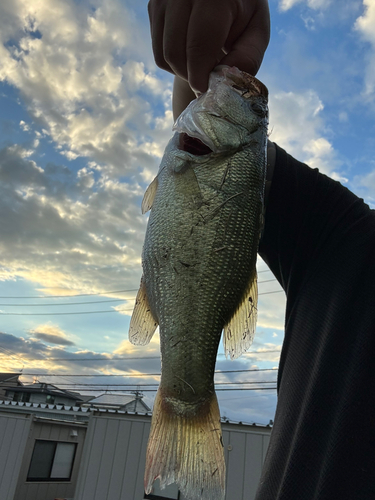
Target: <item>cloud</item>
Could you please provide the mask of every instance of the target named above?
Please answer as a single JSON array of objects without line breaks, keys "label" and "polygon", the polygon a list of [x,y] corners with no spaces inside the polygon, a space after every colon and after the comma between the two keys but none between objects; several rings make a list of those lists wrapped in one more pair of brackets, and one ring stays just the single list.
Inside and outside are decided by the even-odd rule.
[{"label": "cloud", "polygon": [[[56,332],[56,336],[62,338],[62,330],[51,325],[38,325],[33,331],[31,337],[25,338],[0,332],[0,371],[22,371],[21,381],[25,383],[32,383],[35,379],[48,383],[53,383],[59,387],[74,390],[83,394],[100,394],[105,390],[120,389],[126,392],[136,389],[151,389],[147,384],[154,384],[155,391],[160,379],[159,374],[161,370],[159,348],[159,337],[156,333],[148,347],[138,347],[124,341],[113,354],[87,350],[68,351],[64,345],[48,345],[50,338],[35,338],[35,333]],[[218,391],[222,414],[236,420],[266,422],[273,417],[276,400],[274,391],[259,391],[246,392]],[[255,382],[255,386],[251,384],[246,387],[260,387],[265,385],[260,382],[276,380],[277,370],[266,372],[257,371],[215,374],[215,382]],[[275,353],[268,353],[258,348],[256,353],[250,353],[234,361],[227,360],[220,356],[216,366],[216,370],[257,370],[258,366],[255,360],[259,357],[264,360],[267,355],[275,359]],[[242,401],[234,406],[229,401],[240,394]],[[281,348],[278,344],[265,345],[265,350]],[[155,392],[147,392],[150,404]],[[233,388],[233,385],[216,386],[226,388]],[[52,376],[58,372],[58,377]],[[277,365],[273,362],[272,367]]]},{"label": "cloud", "polygon": [[146,219],[140,215],[140,202],[143,191],[137,182],[129,183],[98,176],[93,169],[89,167],[73,172],[62,165],[49,164],[43,169],[36,162],[25,157],[21,146],[16,145],[0,150],[0,210],[2,221],[2,232],[0,265],[29,280],[37,283],[52,293],[62,289],[100,291],[138,287],[140,270],[140,255]]},{"label": "cloud", "polygon": [[361,32],[365,39],[374,44],[375,44],[375,33],[374,29],[375,21],[375,4],[374,0],[363,0],[364,12],[362,16],[358,17],[355,24],[355,29]]},{"label": "cloud", "polygon": [[[17,9],[5,8],[8,22],[13,29],[4,32],[2,49],[3,68],[0,73],[1,78],[20,90],[35,120],[43,125],[48,134],[70,159],[79,156],[87,156],[104,165],[112,173],[135,173],[142,161],[147,166],[154,165],[153,154],[160,151],[156,144],[160,136],[160,129],[156,132],[156,120],[163,116],[168,116],[169,130],[172,123],[170,111],[171,79],[160,80],[148,70],[144,63],[133,59],[139,37],[139,26],[134,22],[134,13],[116,0],[105,2],[92,12],[84,5],[54,0],[47,2],[29,2],[25,0],[17,0]],[[147,97],[140,96],[139,91],[150,95],[155,100],[159,100],[163,108],[158,116],[153,116]],[[151,154],[147,154],[142,145],[143,141],[151,143]],[[41,37],[34,37],[36,29]]]},{"label": "cloud", "polygon": [[338,165],[335,152],[330,141],[324,135],[328,133],[325,129],[322,113],[324,106],[316,92],[312,90],[302,92],[279,92],[271,93],[270,102],[270,139],[275,142],[301,161],[306,162],[311,168],[318,168],[324,173],[329,175]]},{"label": "cloud", "polygon": [[354,29],[359,33],[363,40],[371,45],[371,50],[367,55],[367,65],[365,77],[365,95],[372,98],[375,91],[375,0],[363,0],[364,12],[355,22]]},{"label": "cloud", "polygon": [[[171,135],[172,115],[170,107],[171,77],[165,74],[161,80],[152,61],[147,25],[137,21],[135,12],[117,0],[99,2],[95,9],[89,9],[86,3],[56,0],[42,1],[15,0],[0,3],[1,60],[0,79],[17,88],[30,113],[30,120],[18,122],[21,129],[34,134],[39,143],[16,144],[0,150],[0,212],[2,219],[1,264],[3,277],[20,276],[35,283],[48,294],[65,294],[137,288],[140,275],[140,255],[147,218],[141,216],[140,204],[146,186],[155,175],[165,145]],[[61,155],[61,162],[46,163],[35,149],[51,148]]]},{"label": "cloud", "polygon": [[41,340],[49,344],[54,344],[64,346],[72,346],[76,344],[69,339],[65,332],[55,325],[47,324],[43,324],[38,326],[34,329],[29,330],[29,334],[34,338]]},{"label": "cloud", "polygon": [[118,347],[114,350],[114,354],[123,355],[135,355],[141,352],[147,351],[147,355],[160,355],[160,340],[159,333],[158,329],[157,329],[150,342],[147,346],[137,346],[131,343],[127,339],[122,341]]},{"label": "cloud", "polygon": [[369,203],[370,207],[374,209],[375,207],[375,163],[373,160],[370,164],[373,170],[364,175],[358,175],[353,178],[352,183],[353,186],[359,194],[365,198],[367,203]]},{"label": "cloud", "polygon": [[280,0],[279,3],[279,7],[281,11],[286,11],[290,9],[296,5],[302,3],[306,4],[309,8],[316,10],[322,9],[326,9],[331,3],[331,0]]},{"label": "cloud", "polygon": [[[66,339],[66,335],[62,336],[61,328],[51,325],[41,325],[34,329],[31,337],[27,338],[20,337],[2,332],[0,332],[0,371],[20,370],[27,366],[23,373],[24,380],[32,380],[32,376],[26,373],[37,374],[46,379],[51,383],[66,383],[64,375],[74,373],[85,378],[85,383],[95,384],[101,382],[95,377],[90,375],[103,375],[103,381],[109,381],[108,385],[115,386],[120,383],[126,383],[132,386],[155,382],[158,378],[153,375],[144,377],[143,373],[160,373],[160,360],[158,355],[154,360],[152,355],[143,348],[142,352],[128,354],[129,359],[119,359],[119,354],[100,353],[89,350],[78,350],[73,352],[65,348],[69,345],[50,346],[48,338],[37,339],[35,334],[41,329],[44,333],[50,331],[52,335]],[[48,377],[49,374],[61,373],[61,378]],[[80,383],[79,377],[76,378],[71,383]],[[149,359],[140,359],[148,356],[152,357]],[[107,379],[105,375],[114,375]]]}]

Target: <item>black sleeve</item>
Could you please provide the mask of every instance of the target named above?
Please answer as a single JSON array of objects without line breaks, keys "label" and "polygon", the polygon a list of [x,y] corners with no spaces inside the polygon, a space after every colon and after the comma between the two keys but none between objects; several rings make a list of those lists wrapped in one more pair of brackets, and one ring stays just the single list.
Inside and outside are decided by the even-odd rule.
[{"label": "black sleeve", "polygon": [[295,296],[304,282],[318,268],[324,267],[327,256],[336,251],[341,246],[345,247],[350,237],[350,245],[353,251],[353,246],[365,244],[370,216],[374,224],[374,212],[359,198],[338,182],[294,159],[282,149],[276,146],[276,162],[266,210],[264,231],[260,245],[259,252],[273,272],[288,296]]}]

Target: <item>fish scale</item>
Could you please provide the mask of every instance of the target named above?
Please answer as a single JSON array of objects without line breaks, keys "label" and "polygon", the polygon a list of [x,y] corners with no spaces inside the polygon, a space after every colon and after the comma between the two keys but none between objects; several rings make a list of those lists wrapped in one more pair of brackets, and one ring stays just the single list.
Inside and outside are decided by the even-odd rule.
[{"label": "fish scale", "polygon": [[214,389],[214,374],[217,351],[223,329],[226,354],[235,359],[248,348],[254,335],[257,297],[255,265],[261,225],[266,164],[267,118],[267,90],[258,80],[234,68],[220,68],[211,74],[208,92],[190,104],[176,123],[176,132],[167,147],[157,176],[146,192],[143,204],[144,210],[151,209],[142,256],[143,276],[130,326],[129,337],[133,343],[144,344],[150,340],[155,329],[159,323],[162,366],[160,386],[155,401],[146,461],[145,490],[150,493],[154,479],[159,477],[161,486],[175,482],[188,499],[219,500],[225,496],[225,470],[220,423],[220,415]]}]

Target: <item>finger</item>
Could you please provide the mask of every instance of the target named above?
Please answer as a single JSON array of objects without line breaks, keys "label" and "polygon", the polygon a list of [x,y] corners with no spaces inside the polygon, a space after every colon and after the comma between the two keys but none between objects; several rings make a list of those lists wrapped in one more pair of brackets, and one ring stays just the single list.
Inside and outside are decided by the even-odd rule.
[{"label": "finger", "polygon": [[150,0],[148,7],[152,45],[153,52],[156,65],[161,68],[165,70],[173,73],[173,71],[165,60],[164,55],[163,39],[164,27],[165,10],[154,0]]},{"label": "finger", "polygon": [[186,54],[186,40],[191,13],[191,5],[189,1],[183,0],[181,1],[175,0],[170,3],[166,12],[163,37],[163,51],[165,60],[176,76],[187,80],[188,76]]},{"label": "finger", "polygon": [[270,39],[270,20],[267,2],[262,8],[257,11],[244,31],[233,44],[224,58],[220,62],[220,64],[225,64],[230,66],[234,66],[255,76],[260,67]]},{"label": "finger", "polygon": [[175,77],[174,82],[173,88],[172,101],[173,117],[175,121],[193,99],[195,99],[195,95],[191,89],[188,82],[178,77]]},{"label": "finger", "polygon": [[208,86],[208,80],[209,74],[216,65],[220,59],[222,54],[221,50],[225,43],[234,17],[231,11],[223,6],[219,5],[213,16],[211,11],[210,15],[205,16],[203,12],[197,8],[193,8],[190,19],[186,42],[186,54],[187,60],[188,80],[190,85],[194,91],[205,92]]}]

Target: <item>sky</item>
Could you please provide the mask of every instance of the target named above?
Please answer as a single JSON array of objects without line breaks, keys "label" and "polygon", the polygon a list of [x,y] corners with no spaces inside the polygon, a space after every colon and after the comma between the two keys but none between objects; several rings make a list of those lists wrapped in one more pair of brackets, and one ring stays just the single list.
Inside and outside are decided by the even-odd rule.
[{"label": "sky", "polygon": [[[146,0],[1,0],[0,13],[0,371],[22,371],[22,382],[42,381],[87,394],[140,389],[151,406],[160,377],[159,337],[156,333],[149,346],[137,347],[128,342],[128,326],[141,275],[141,252],[147,221],[140,208],[144,191],[155,175],[173,126],[171,107],[172,76],[155,67],[151,48]],[[271,42],[258,76],[270,91],[270,138],[294,156],[337,180],[375,207],[375,0],[270,0],[272,27]],[[222,416],[231,420],[266,424],[274,418],[277,398],[275,389],[284,329],[285,295],[265,263],[259,259],[259,297],[257,330],[254,343],[246,354],[234,361],[226,360],[220,345],[217,361],[218,372],[215,377]]]}]

